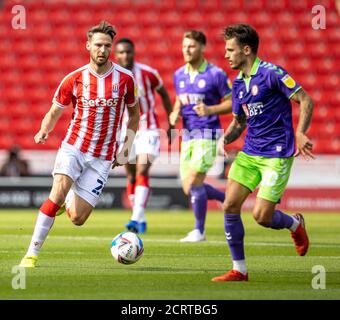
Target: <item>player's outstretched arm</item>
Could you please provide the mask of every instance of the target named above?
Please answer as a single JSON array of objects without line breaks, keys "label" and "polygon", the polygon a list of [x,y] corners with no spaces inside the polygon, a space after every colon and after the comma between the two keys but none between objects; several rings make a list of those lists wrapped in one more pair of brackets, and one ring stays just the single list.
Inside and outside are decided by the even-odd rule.
[{"label": "player's outstretched arm", "polygon": [[136,132],[137,131],[140,117],[140,114],[139,103],[137,103],[133,106],[129,107],[127,107],[129,117],[124,144],[121,150],[117,156],[116,157],[112,164],[112,168],[126,164],[128,160],[129,152],[131,151]]},{"label": "player's outstretched arm", "polygon": [[231,95],[229,96],[224,98],[220,104],[216,105],[208,106],[203,103],[201,103],[193,107],[194,110],[200,117],[205,116],[213,115],[228,114],[232,112],[232,102]]},{"label": "player's outstretched arm", "polygon": [[63,110],[63,108],[61,108],[55,104],[52,104],[52,105],[49,111],[47,112],[42,121],[40,130],[39,131],[34,137],[35,143],[40,144],[44,144],[48,138],[49,134],[54,128],[57,122],[62,114]]},{"label": "player's outstretched arm", "polygon": [[291,99],[300,104],[300,110],[299,119],[296,131],[296,151],[294,156],[302,155],[306,160],[313,159],[315,158],[312,152],[313,143],[311,141],[307,136],[306,133],[310,125],[314,108],[314,104],[310,96],[301,88],[301,89],[294,94]]}]

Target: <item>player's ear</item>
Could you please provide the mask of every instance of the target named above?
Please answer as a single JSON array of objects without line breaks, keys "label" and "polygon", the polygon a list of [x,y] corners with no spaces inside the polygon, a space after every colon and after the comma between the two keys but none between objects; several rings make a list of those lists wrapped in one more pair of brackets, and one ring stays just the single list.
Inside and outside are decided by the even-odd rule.
[{"label": "player's ear", "polygon": [[90,48],[90,43],[88,40],[86,43],[86,48],[89,52]]},{"label": "player's ear", "polygon": [[243,48],[243,52],[246,56],[250,55],[252,51],[249,45],[245,45]]}]

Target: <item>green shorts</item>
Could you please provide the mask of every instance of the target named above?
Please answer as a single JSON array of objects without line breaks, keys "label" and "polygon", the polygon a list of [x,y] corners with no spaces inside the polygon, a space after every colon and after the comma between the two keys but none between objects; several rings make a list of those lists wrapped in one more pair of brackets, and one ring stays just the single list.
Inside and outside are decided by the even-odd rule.
[{"label": "green shorts", "polygon": [[289,179],[291,167],[292,167],[294,157],[284,158],[270,158],[259,156],[252,156],[242,152],[239,152],[230,169],[228,177],[251,190],[252,193],[261,181],[261,185],[257,196],[264,199],[277,203],[281,197],[284,191]]},{"label": "green shorts", "polygon": [[182,180],[186,179],[191,171],[194,171],[200,173],[205,173],[213,166],[216,156],[216,140],[204,139],[193,139],[188,141],[184,141],[181,143],[180,164],[180,176]]}]

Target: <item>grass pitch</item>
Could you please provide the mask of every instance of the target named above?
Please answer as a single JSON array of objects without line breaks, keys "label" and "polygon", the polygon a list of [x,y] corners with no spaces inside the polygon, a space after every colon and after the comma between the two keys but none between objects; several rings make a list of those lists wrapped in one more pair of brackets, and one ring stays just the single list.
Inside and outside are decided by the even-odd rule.
[{"label": "grass pitch", "polygon": [[[229,251],[225,241],[223,225],[223,216],[221,212],[209,212],[207,218],[207,241],[203,243],[184,244],[177,241],[193,228],[192,212],[186,211],[177,211],[149,212],[147,216],[149,224],[148,234],[142,235],[145,249],[144,256],[134,265],[121,265],[114,261],[110,253],[110,244],[113,237],[124,229],[124,224],[128,221],[130,213],[126,211],[106,211],[96,210],[83,227],[73,226],[65,215],[58,217],[50,234],[40,254],[37,268],[26,270],[26,289],[12,289],[12,267],[19,263],[26,250],[30,240],[36,215],[36,210],[0,210],[0,299],[168,299],[190,299],[194,300],[205,299],[227,300],[232,299],[340,299],[340,214],[305,214],[311,245],[309,253],[304,257],[297,256],[288,230],[277,231],[260,227],[255,223],[250,215],[244,214],[243,218],[246,234],[245,243],[247,262],[250,282],[230,283],[212,283],[211,278],[223,273],[231,267]],[[316,265],[322,265],[326,270],[326,289],[312,289],[313,274],[311,269]]]}]

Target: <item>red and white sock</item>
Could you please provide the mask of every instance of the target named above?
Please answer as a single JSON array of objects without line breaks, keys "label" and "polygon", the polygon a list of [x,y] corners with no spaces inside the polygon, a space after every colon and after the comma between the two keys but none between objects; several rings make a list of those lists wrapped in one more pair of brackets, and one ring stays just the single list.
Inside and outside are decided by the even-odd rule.
[{"label": "red and white sock", "polygon": [[32,238],[26,256],[37,256],[53,224],[55,217],[56,213],[60,208],[60,206],[56,204],[49,199],[47,199],[40,208],[37,218]]},{"label": "red and white sock", "polygon": [[126,192],[131,206],[133,209],[134,203],[135,191],[136,183],[131,183],[128,179],[127,181]]},{"label": "red and white sock", "polygon": [[137,221],[141,223],[146,221],[145,214],[145,210],[150,192],[149,181],[149,177],[147,176],[136,176],[136,181],[135,194],[134,201],[133,212],[131,220]]}]

